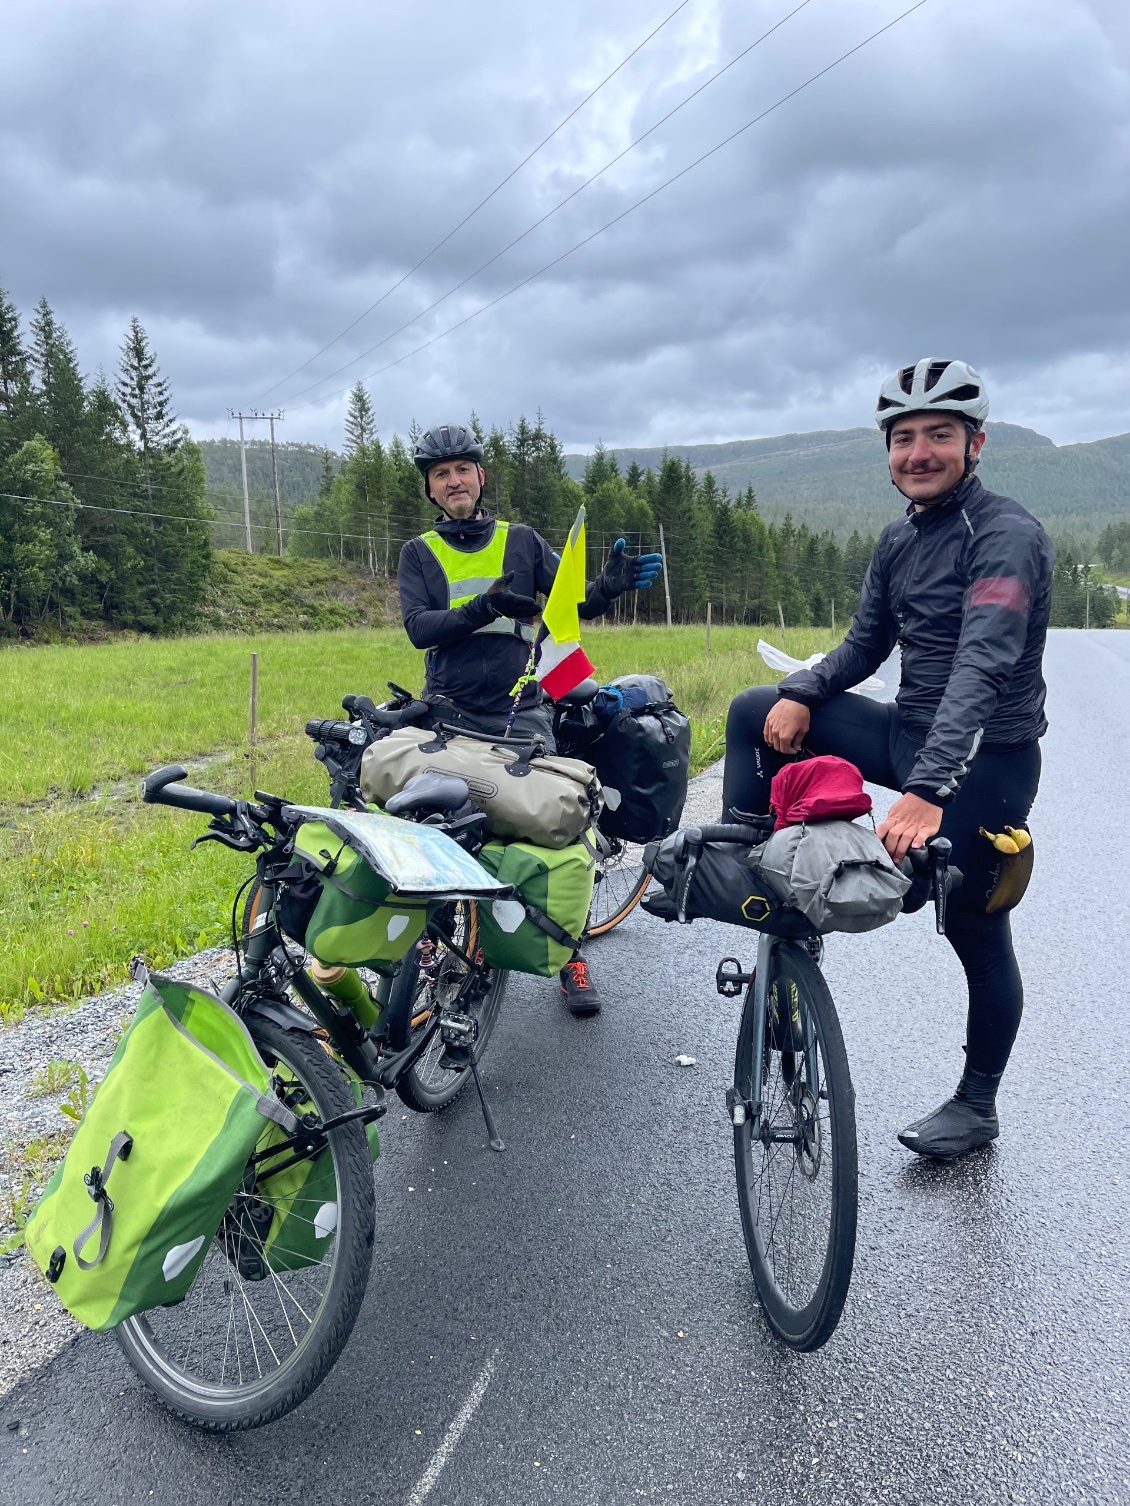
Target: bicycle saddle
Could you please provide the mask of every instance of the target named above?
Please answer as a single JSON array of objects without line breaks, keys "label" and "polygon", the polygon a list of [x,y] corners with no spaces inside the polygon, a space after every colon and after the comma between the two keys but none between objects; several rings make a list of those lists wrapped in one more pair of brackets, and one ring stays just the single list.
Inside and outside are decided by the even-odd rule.
[{"label": "bicycle saddle", "polygon": [[572,706],[588,704],[594,699],[600,687],[597,681],[591,678],[587,678],[579,683],[576,687],[556,699],[556,705]]},{"label": "bicycle saddle", "polygon": [[398,815],[424,810],[441,811],[457,811],[469,801],[469,788],[465,780],[457,776],[436,771],[426,771],[415,775],[407,782],[402,790],[389,799],[385,806],[386,813]]}]

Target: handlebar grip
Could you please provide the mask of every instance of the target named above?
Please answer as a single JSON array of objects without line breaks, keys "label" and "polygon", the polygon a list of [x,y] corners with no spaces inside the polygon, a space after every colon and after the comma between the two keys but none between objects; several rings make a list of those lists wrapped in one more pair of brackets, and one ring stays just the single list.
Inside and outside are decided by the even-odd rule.
[{"label": "handlebar grip", "polygon": [[342,697],[342,708],[351,714],[364,712],[370,714],[376,711],[376,705],[368,695],[348,694]]},{"label": "handlebar grip", "polygon": [[702,824],[689,828],[683,828],[689,833],[696,833],[693,837],[688,836],[688,840],[707,842],[726,842],[745,845],[759,845],[767,839],[767,832],[754,826],[734,823],[721,823],[719,824]]},{"label": "handlebar grip", "polygon": [[236,802],[229,797],[216,793],[196,789],[176,782],[187,776],[187,770],[182,766],[166,766],[150,774],[142,783],[142,798],[144,802],[165,804],[177,808],[195,811],[215,816],[227,816],[236,812]]}]

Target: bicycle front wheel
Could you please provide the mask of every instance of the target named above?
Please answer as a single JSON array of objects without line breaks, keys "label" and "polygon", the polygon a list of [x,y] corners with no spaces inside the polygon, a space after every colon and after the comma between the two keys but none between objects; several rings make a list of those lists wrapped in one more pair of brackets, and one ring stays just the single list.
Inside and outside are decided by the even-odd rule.
[{"label": "bicycle front wheel", "polygon": [[[362,1125],[355,1120],[328,1132],[325,1149],[310,1164],[269,1176],[270,1161],[251,1162],[196,1279],[183,1301],[126,1319],[114,1332],[134,1370],[178,1417],[209,1431],[233,1431],[256,1427],[287,1414],[320,1384],[350,1336],[366,1290],[374,1235],[374,1190],[369,1146]],[[272,1071],[274,1090],[293,1112],[326,1122],[356,1107],[342,1070],[315,1037],[252,1018],[248,1023],[260,1053]],[[257,1150],[277,1144],[278,1128],[266,1122]]]},{"label": "bicycle front wheel", "polygon": [[[857,1151],[853,1092],[841,1029],[826,982],[815,960],[796,942],[779,941],[772,949],[760,1060],[756,1060],[759,1029],[756,980],[752,980],[746,994],[735,1059],[735,1098],[746,1106],[744,1121],[734,1124],[734,1143],[738,1195],[746,1247],[760,1301],[770,1326],[788,1346],[809,1352],[825,1344],[840,1320],[851,1279],[857,1223]],[[750,1111],[758,1078],[761,1088],[761,1114]]]},{"label": "bicycle front wheel", "polygon": [[[390,1049],[400,1051],[430,1025],[435,1013],[451,1009],[467,975],[467,965],[440,940],[427,936],[403,959],[391,991],[388,1009],[388,1035]],[[418,1113],[434,1113],[449,1107],[472,1080],[471,1067],[447,1065],[443,1043],[437,1030],[425,1051],[395,1086],[403,1103]],[[459,1008],[475,1020],[477,1033],[474,1046],[475,1064],[481,1062],[497,1020],[509,973],[486,967],[471,994]],[[476,960],[479,947],[475,901],[453,901],[443,914],[454,942],[465,955]]]}]

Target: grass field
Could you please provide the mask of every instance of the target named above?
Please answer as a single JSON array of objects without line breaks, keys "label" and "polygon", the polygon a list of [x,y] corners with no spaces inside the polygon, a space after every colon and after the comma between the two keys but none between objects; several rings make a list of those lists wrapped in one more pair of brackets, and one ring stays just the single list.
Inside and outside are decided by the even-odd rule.
[{"label": "grass field", "polygon": [[[324,801],[328,786],[302,729],[308,717],[338,715],[343,693],[365,691],[380,699],[389,678],[414,689],[422,682],[421,658],[397,628],[212,637],[0,650],[0,1020],[15,1020],[29,1004],[80,997],[123,977],[135,952],[158,966],[228,935],[234,890],[252,871],[247,859],[210,843],[189,854],[188,843],[205,826],[202,817],[140,804],[136,790],[139,775],[166,762],[186,762],[195,782],[238,796],[252,788],[247,735],[249,652],[259,652],[259,738],[255,783],[298,800]],[[696,768],[720,755],[725,708],[738,689],[777,678],[756,655],[757,629],[714,629],[710,662],[704,659],[704,628],[586,628],[585,644],[603,679],[631,671],[657,672],[672,686],[677,702],[693,719]],[[799,658],[832,645],[824,630],[767,631],[771,640]]]}]

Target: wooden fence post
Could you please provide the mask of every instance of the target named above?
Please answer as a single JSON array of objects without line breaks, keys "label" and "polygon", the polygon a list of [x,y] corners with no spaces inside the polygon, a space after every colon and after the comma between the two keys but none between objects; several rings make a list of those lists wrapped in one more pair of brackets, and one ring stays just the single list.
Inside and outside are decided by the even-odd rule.
[{"label": "wooden fence post", "polygon": [[710,657],[712,617],[712,604],[708,601],[706,608],[706,644],[705,655],[707,661]]},{"label": "wooden fence post", "polygon": [[249,740],[249,754],[252,792],[257,784],[257,747],[258,676],[259,658],[257,651],[250,654]]},{"label": "wooden fence post", "polygon": [[669,629],[672,625],[672,615],[669,576],[665,546],[664,530],[661,522],[659,528],[664,580],[666,607],[666,623]]}]

